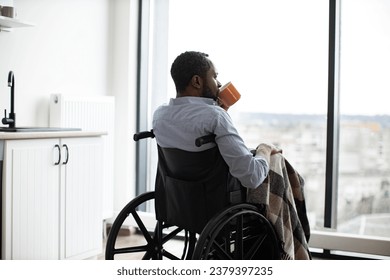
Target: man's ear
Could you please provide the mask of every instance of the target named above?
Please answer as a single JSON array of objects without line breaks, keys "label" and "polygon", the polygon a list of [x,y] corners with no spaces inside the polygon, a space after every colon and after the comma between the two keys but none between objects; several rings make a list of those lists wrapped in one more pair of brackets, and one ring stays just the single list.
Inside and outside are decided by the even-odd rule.
[{"label": "man's ear", "polygon": [[197,89],[200,89],[202,86],[202,82],[203,82],[201,77],[198,75],[194,75],[191,79],[191,85]]}]

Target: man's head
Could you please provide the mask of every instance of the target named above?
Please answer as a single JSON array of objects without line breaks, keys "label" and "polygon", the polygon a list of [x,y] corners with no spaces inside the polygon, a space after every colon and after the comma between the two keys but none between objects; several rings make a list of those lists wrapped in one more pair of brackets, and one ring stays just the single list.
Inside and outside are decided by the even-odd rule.
[{"label": "man's head", "polygon": [[188,51],[179,55],[172,64],[171,71],[171,75],[175,84],[177,93],[177,97],[184,96],[194,96],[205,97],[215,99],[221,86],[217,79],[217,71],[206,53],[192,51]]}]

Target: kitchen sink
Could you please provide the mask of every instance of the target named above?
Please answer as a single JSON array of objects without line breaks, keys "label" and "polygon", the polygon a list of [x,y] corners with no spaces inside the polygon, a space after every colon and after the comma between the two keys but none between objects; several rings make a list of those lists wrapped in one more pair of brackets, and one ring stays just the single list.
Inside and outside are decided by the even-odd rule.
[{"label": "kitchen sink", "polygon": [[0,127],[0,132],[47,132],[66,131],[81,131],[81,129],[79,128],[69,128],[49,127],[17,127],[13,128],[5,127]]}]

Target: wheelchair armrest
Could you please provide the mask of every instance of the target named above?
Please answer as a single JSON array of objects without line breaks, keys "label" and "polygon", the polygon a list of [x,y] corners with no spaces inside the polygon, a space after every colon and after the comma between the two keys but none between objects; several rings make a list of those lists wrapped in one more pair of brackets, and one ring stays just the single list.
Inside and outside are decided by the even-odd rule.
[{"label": "wheelchair armrest", "polygon": [[239,189],[241,190],[237,190],[229,192],[229,203],[231,204],[235,204],[242,203],[246,201],[246,189],[244,188]]},{"label": "wheelchair armrest", "polygon": [[[209,134],[211,135],[207,135],[197,138],[195,141],[195,145],[198,147],[211,142],[215,142],[215,139],[216,135],[214,134]],[[134,141],[138,141],[142,139],[149,138],[154,138],[155,136],[153,132],[153,129],[149,130],[151,131],[144,131],[136,133],[133,135],[133,139]]]},{"label": "wheelchair armrest", "polygon": [[141,140],[139,139],[150,138],[154,138],[155,136],[153,132],[153,130],[149,130],[151,131],[145,131],[139,132],[133,135],[133,140],[136,141]]},{"label": "wheelchair armrest", "polygon": [[209,134],[211,135],[206,135],[198,138],[195,140],[195,144],[198,148],[199,147],[203,145],[211,142],[215,142],[215,139],[216,135],[214,134]]}]

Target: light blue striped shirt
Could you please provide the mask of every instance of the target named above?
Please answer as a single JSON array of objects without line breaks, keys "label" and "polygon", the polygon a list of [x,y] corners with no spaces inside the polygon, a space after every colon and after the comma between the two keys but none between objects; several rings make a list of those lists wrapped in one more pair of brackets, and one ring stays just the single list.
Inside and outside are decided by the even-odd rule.
[{"label": "light blue striped shirt", "polygon": [[215,101],[209,98],[195,97],[178,97],[180,98],[171,99],[168,105],[162,105],[154,112],[153,121],[153,129],[158,145],[167,148],[176,148],[188,151],[200,151],[208,149],[216,145],[212,142],[196,148],[195,139],[205,135],[212,134],[216,135],[215,141],[219,149],[222,156],[229,167],[230,173],[239,180],[243,186],[250,188],[256,188],[263,182],[267,175],[269,170],[269,166],[266,159],[260,156],[254,157],[238,133],[232,122],[231,118],[226,111],[219,106]]}]

